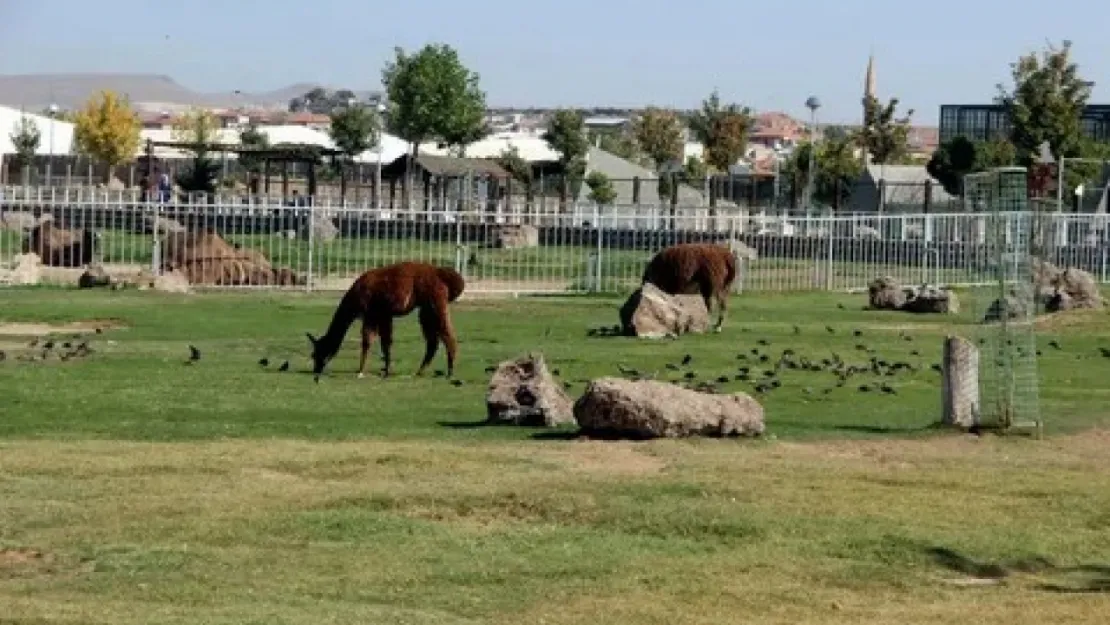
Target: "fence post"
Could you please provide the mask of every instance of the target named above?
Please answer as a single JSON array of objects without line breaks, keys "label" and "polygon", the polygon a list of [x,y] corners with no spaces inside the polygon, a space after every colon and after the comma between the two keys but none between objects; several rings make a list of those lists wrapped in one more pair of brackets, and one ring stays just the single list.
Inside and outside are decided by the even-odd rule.
[{"label": "fence post", "polygon": [[599,294],[602,290],[602,263],[603,235],[604,231],[602,226],[600,206],[595,204],[594,210],[595,214],[595,231],[597,239],[594,257],[595,270],[594,273],[594,292]]},{"label": "fence post", "polygon": [[[308,232],[308,252],[306,278],[305,287],[306,285],[306,292],[311,292],[313,279],[314,265],[313,261],[314,259],[315,235],[312,220],[311,212],[309,212],[307,228]],[[309,207],[309,211],[313,210]]]},{"label": "fence post", "polygon": [[833,272],[835,229],[835,218],[827,218],[829,223],[828,232],[828,239],[826,265],[826,291],[833,291],[834,283]]}]

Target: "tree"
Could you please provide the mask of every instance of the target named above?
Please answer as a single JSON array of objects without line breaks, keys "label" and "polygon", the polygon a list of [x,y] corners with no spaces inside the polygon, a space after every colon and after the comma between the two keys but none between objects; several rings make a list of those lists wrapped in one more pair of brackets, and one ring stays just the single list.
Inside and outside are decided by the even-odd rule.
[{"label": "tree", "polygon": [[33,118],[22,115],[19,121],[15,123],[9,136],[14,148],[14,164],[20,171],[26,185],[30,171],[28,167],[33,161],[41,141],[41,133]]},{"label": "tree", "polygon": [[192,162],[186,169],[179,173],[175,182],[186,192],[202,192],[208,194],[215,194],[219,172],[219,164],[211,157],[213,146],[220,142],[221,125],[219,119],[210,111],[198,108],[190,111],[174,120],[171,132],[174,141],[188,145],[187,149],[193,154]]},{"label": "tree", "polygon": [[141,123],[125,98],[106,90],[93,95],[75,115],[74,144],[77,151],[107,166],[107,181],[111,181],[114,167],[135,157],[139,147]]},{"label": "tree", "polygon": [[1029,166],[1035,159],[1042,143],[1047,141],[1056,158],[1080,156],[1083,140],[1081,115],[1091,95],[1092,84],[1079,76],[1078,65],[1070,59],[1071,41],[1064,41],[1060,48],[1050,45],[1039,54],[1031,53],[1020,57],[1011,67],[1013,85],[1009,89],[999,84],[997,100],[1005,109],[1010,121],[1009,138],[1017,150],[1018,162],[1023,166]]},{"label": "tree", "polygon": [[753,122],[750,109],[736,104],[723,105],[716,89],[702,104],[701,108],[690,116],[688,123],[692,136],[704,146],[704,157],[711,170],[724,173],[746,153],[748,134]]},{"label": "tree", "polygon": [[610,205],[617,199],[617,193],[613,186],[612,182],[603,172],[597,171],[592,171],[585,179],[585,183],[590,190],[588,198],[599,206]]},{"label": "tree", "polygon": [[584,118],[581,112],[569,109],[559,109],[549,118],[547,127],[542,137],[552,149],[560,155],[559,161],[564,173],[565,186],[569,196],[576,196],[585,172],[586,160],[590,147],[585,129]]},{"label": "tree", "polygon": [[643,159],[635,140],[631,133],[622,130],[617,132],[607,132],[603,131],[589,134],[588,139],[590,143],[596,144],[598,148],[606,151],[630,162],[640,164]]},{"label": "tree", "polygon": [[514,146],[502,151],[495,161],[503,168],[510,173],[513,179],[527,186],[532,184],[534,174],[532,167],[520,154],[519,150]]},{"label": "tree", "polygon": [[684,166],[684,176],[687,181],[701,181],[708,177],[709,171],[707,166],[704,161],[696,156],[691,155],[686,160]]},{"label": "tree", "polygon": [[388,128],[393,133],[410,143],[413,157],[418,156],[420,142],[436,139],[452,143],[465,141],[481,135],[484,124],[485,94],[480,88],[478,75],[465,67],[454,48],[446,44],[428,44],[414,54],[408,54],[400,47],[395,48],[395,58],[383,68],[382,79],[388,98]]},{"label": "tree", "polygon": [[[834,140],[824,140],[817,145],[814,157],[813,192],[814,200],[822,204],[835,207],[842,205],[849,197],[861,173],[861,166],[854,153],[855,143],[850,136]],[[804,188],[809,182],[810,178],[809,164],[813,143],[804,143],[794,150],[782,171],[796,190]]]},{"label": "tree", "polygon": [[[269,136],[261,131],[255,122],[251,121],[246,128],[242,129],[239,134],[239,143],[243,148],[265,149],[269,147]],[[262,174],[264,159],[250,152],[242,152],[239,156],[239,163],[248,176],[248,183],[251,188],[251,193],[256,194],[260,191],[253,176]]]},{"label": "tree", "polygon": [[939,182],[948,193],[954,196],[963,196],[963,176],[993,168],[1014,165],[1018,159],[1015,147],[1005,139],[999,138],[983,142],[973,141],[963,136],[958,136],[941,144],[934,153],[926,166],[928,173]]},{"label": "tree", "polygon": [[914,111],[909,109],[904,117],[897,117],[898,98],[893,98],[884,105],[875,96],[868,95],[864,102],[864,117],[863,124],[857,135],[860,147],[870,154],[872,162],[882,165],[895,162],[905,157],[908,151],[911,119]]},{"label": "tree", "polygon": [[682,159],[684,149],[683,130],[680,119],[675,112],[649,106],[633,123],[633,134],[639,148],[652,162],[658,173],[668,164]]},{"label": "tree", "polygon": [[340,178],[341,198],[345,200],[348,170],[354,165],[354,158],[378,144],[380,129],[379,116],[367,106],[354,105],[334,110],[331,114],[329,134],[337,149],[343,153],[342,174]]}]

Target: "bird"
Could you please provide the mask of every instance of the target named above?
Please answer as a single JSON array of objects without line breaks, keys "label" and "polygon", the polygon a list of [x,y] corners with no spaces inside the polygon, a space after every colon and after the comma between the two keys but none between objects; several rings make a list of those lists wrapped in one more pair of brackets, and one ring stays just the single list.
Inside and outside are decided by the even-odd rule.
[{"label": "bird", "polygon": [[1099,349],[1102,356],[1108,358],[1110,358],[1110,349],[1109,349],[1105,347],[1100,347]]},{"label": "bird", "polygon": [[798,325],[794,325],[793,327],[793,331],[795,335],[797,335],[801,333],[801,330],[799,326]]},{"label": "bird", "polygon": [[453,386],[457,387],[461,387],[463,385],[463,381],[457,378],[454,378],[450,380],[450,384]]},{"label": "bird", "polygon": [[1058,350],[1062,349],[1059,343],[1055,340],[1051,340],[1048,344],[1050,346]]},{"label": "bird", "polygon": [[189,362],[193,362],[198,361],[201,357],[201,353],[194,345],[189,345],[190,355]]},{"label": "bird", "polygon": [[827,326],[825,327],[826,331],[830,334],[834,334],[836,332],[835,331],[831,326]]},{"label": "bird", "polygon": [[285,361],[279,366],[278,371],[284,372],[289,370],[289,361]]},{"label": "bird", "polygon": [[722,384],[729,383],[730,379],[727,375],[724,375],[720,376],[716,379],[717,383]]},{"label": "bird", "polygon": [[871,391],[871,387],[866,384],[858,386],[858,390],[861,392],[869,392]]},{"label": "bird", "polygon": [[853,336],[857,337],[861,337],[863,334],[862,330],[856,329],[853,332]]},{"label": "bird", "polygon": [[497,370],[497,366],[495,365],[490,365],[485,368],[485,373],[493,373]]},{"label": "bird", "polygon": [[672,371],[678,371],[680,368],[680,366],[673,363],[666,363],[665,368]]},{"label": "bird", "polygon": [[638,370],[626,366],[622,364],[617,365],[619,371],[624,375],[634,377],[639,375]]},{"label": "bird", "polygon": [[931,365],[931,369],[937,372],[942,372],[942,365],[938,363],[935,363]]},{"label": "bird", "polygon": [[896,394],[896,390],[892,387],[884,383],[880,385],[880,389],[883,393],[888,394]]},{"label": "bird", "polygon": [[837,306],[837,308],[842,310],[846,308],[845,307],[843,303],[838,303]]},{"label": "bird", "polygon": [[0,350],[0,362],[4,362],[7,358],[7,354],[2,350]]},{"label": "bird", "polygon": [[920,356],[920,352],[917,350],[912,350],[910,353],[911,356]]},{"label": "bird", "polygon": [[262,357],[258,362],[259,365],[263,367],[267,367],[269,364],[269,359],[265,357]]},{"label": "bird", "polygon": [[692,380],[696,378],[697,376],[696,372],[690,371],[689,371],[684,374],[684,378],[688,380]]},{"label": "bird", "polygon": [[771,343],[765,339],[759,339],[758,341],[757,339],[757,344],[763,346],[767,346]]},{"label": "bird", "polygon": [[561,371],[557,368],[553,368],[551,371],[552,375],[556,376],[560,376],[561,375]]},{"label": "bird", "polygon": [[686,354],[683,358],[681,362],[682,367],[683,366],[687,366],[691,363],[693,358],[691,354]]},{"label": "bird", "polygon": [[98,327],[94,329],[96,334],[100,334],[103,332],[102,328]]}]

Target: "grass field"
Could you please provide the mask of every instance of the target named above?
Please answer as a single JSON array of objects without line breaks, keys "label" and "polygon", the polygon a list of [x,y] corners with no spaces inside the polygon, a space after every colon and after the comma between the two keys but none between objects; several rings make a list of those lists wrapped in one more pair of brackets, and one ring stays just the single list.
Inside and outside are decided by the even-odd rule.
[{"label": "grass field", "polygon": [[[7,355],[0,372],[0,623],[725,623],[1101,623],[1110,609],[1110,439],[1106,360],[1097,347],[1110,345],[1110,319],[1105,312],[1069,315],[1043,322],[1041,369],[1047,440],[962,436],[938,432],[939,375],[933,371],[945,333],[966,331],[972,313],[946,319],[863,312],[861,295],[783,295],[735,298],[725,333],[665,342],[586,337],[586,328],[614,323],[618,299],[604,298],[461,301],[453,310],[460,337],[459,388],[438,377],[411,378],[422,352],[414,318],[399,321],[395,359],[398,378],[357,380],[354,333],[318,386],[308,374],[306,331],[323,331],[336,296],[241,294],[174,296],[124,291],[101,293],[48,289],[0,290],[0,347]],[[856,343],[920,369],[888,379],[897,394],[861,393],[853,384],[824,395],[833,380],[825,374],[786,372],[782,387],[763,399],[770,437],[749,441],[583,442],[564,432],[482,427],[487,364],[540,348],[576,394],[588,378],[615,373],[619,363],[652,372],[690,353],[699,380],[734,372],[759,339],[818,359],[835,350],[847,360],[866,360]],[[21,362],[31,325],[91,320],[107,330],[75,340],[67,329],[55,341],[90,340],[92,355],[67,361]],[[286,374],[256,364],[261,356],[291,363]],[[198,364],[184,365],[190,343],[204,354]],[[752,385],[734,380],[721,389],[750,391]]]}]

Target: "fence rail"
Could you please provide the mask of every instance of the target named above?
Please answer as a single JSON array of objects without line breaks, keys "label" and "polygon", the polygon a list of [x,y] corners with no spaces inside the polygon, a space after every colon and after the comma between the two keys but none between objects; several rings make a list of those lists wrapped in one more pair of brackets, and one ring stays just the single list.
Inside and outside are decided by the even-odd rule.
[{"label": "fence rail", "polygon": [[[279,204],[164,204],[61,198],[9,198],[0,204],[0,267],[10,267],[25,250],[37,252],[52,271],[81,273],[79,267],[95,261],[111,273],[181,269],[197,287],[343,290],[365,269],[402,260],[417,260],[455,267],[466,276],[469,292],[553,293],[626,292],[638,286],[645,263],[661,248],[680,242],[714,242],[736,246],[742,259],[737,288],[746,291],[856,290],[865,288],[876,276],[889,275],[905,283],[976,284],[986,281],[990,271],[986,247],[987,213],[959,213],[918,215],[776,216],[746,212],[715,214],[703,207],[654,208],[636,207],[573,207],[567,212],[481,206],[459,211],[456,206],[441,206],[429,211],[406,211],[334,206],[287,206]],[[1048,261],[1089,271],[1101,282],[1108,281],[1108,215],[1044,214],[1041,230],[1051,243]],[[1000,219],[1030,219],[1029,213],[1004,215]]]}]

